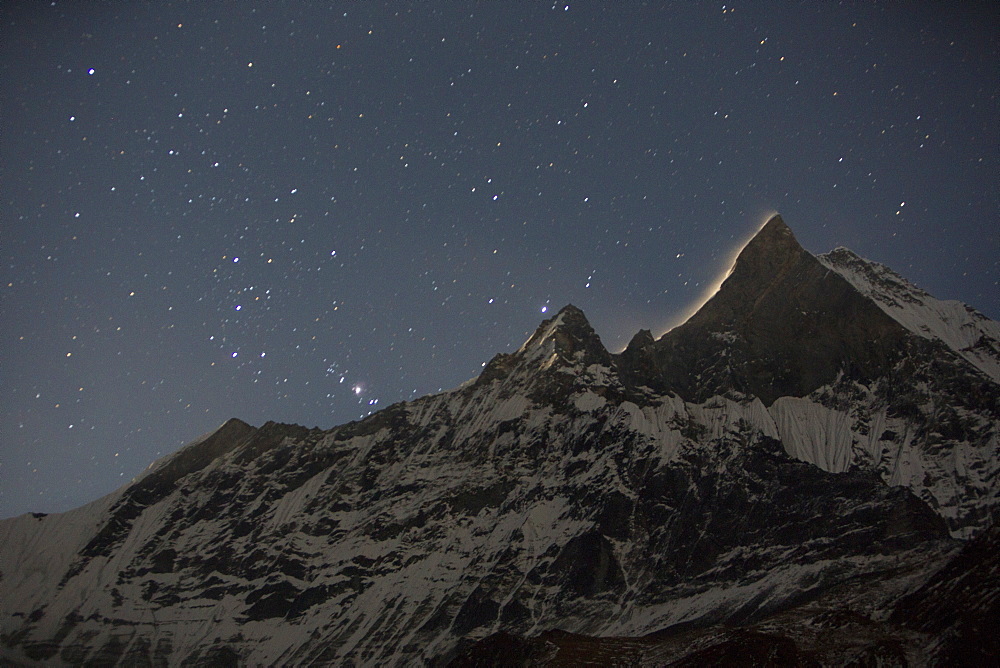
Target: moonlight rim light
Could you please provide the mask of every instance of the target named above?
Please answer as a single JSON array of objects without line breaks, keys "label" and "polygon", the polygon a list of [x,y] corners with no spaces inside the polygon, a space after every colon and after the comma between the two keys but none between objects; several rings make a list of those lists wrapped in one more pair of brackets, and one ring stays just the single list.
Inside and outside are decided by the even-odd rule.
[{"label": "moonlight rim light", "polygon": [[719,290],[726,279],[730,276],[739,256],[749,243],[772,218],[780,214],[774,209],[765,212],[761,221],[754,229],[729,255],[725,264],[726,269],[706,287],[699,299],[695,301],[693,305],[684,311],[680,317],[654,337],[657,339],[673,329],[685,323],[707,303]]}]

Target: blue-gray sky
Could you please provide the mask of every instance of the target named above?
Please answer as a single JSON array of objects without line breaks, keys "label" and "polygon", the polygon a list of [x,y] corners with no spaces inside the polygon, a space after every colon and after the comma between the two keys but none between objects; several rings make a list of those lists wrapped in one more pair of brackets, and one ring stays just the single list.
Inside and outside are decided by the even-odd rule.
[{"label": "blue-gray sky", "polygon": [[619,350],[639,327],[661,330],[693,304],[769,212],[778,210],[806,248],[819,254],[841,244],[893,268],[937,297],[963,300],[996,319],[1000,314],[998,207],[998,16],[994,4],[779,2],[572,2],[204,3],[5,3],[0,10],[0,192],[3,204],[0,239],[0,515],[68,509],[113,491],[160,457],[233,416],[258,424],[270,419],[328,428],[392,403],[454,386],[475,375],[493,354],[518,347],[543,318],[569,301],[583,308],[610,350]]}]

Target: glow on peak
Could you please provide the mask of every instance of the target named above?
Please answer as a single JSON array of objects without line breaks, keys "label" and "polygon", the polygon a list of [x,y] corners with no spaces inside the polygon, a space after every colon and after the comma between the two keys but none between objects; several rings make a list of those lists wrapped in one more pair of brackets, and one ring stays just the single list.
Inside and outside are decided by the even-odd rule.
[{"label": "glow on peak", "polygon": [[754,236],[774,217],[780,215],[777,210],[770,210],[765,212],[761,221],[760,221],[754,234]]},{"label": "glow on peak", "polygon": [[654,337],[658,338],[667,332],[683,324],[705,305],[719,290],[724,281],[729,277],[739,256],[749,243],[774,216],[778,215],[778,211],[770,210],[764,214],[763,218],[749,235],[732,251],[728,255],[725,264],[726,269],[706,287],[696,302],[682,313],[680,317],[676,319],[662,332]]}]

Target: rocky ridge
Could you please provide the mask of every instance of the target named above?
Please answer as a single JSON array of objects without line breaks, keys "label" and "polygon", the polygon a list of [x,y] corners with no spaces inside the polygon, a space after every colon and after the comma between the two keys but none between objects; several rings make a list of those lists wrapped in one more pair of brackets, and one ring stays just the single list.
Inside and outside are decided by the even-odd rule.
[{"label": "rocky ridge", "polygon": [[[948,656],[943,636],[966,633],[897,612],[902,596],[947,606],[945,578],[962,540],[982,533],[996,521],[1000,459],[1000,358],[996,324],[971,310],[935,300],[888,271],[840,249],[818,258],[803,250],[779,216],[748,243],[718,293],[688,322],[656,339],[641,331],[620,355],[609,354],[579,308],[568,306],[542,324],[517,352],[495,356],[477,379],[455,390],[388,407],[366,419],[326,430],[271,423],[255,428],[234,419],[165,460],[115,494],[62,515],[26,516],[0,522],[0,654],[7,662],[45,665],[224,664],[396,665],[480,661],[494,650],[556,664],[586,646],[651,665],[721,659],[740,648],[827,664],[851,657],[881,657],[915,664]],[[970,579],[989,577],[972,565]]]}]

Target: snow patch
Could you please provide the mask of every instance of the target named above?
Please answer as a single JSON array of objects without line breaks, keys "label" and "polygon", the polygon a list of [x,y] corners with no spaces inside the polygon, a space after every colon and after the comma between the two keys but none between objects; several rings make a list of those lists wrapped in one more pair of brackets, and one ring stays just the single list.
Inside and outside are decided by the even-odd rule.
[{"label": "snow patch", "polygon": [[805,398],[791,397],[781,397],[772,404],[769,411],[787,453],[797,459],[811,463],[829,472],[838,473],[847,471],[851,467],[854,436],[850,419],[846,414],[826,407]]}]

